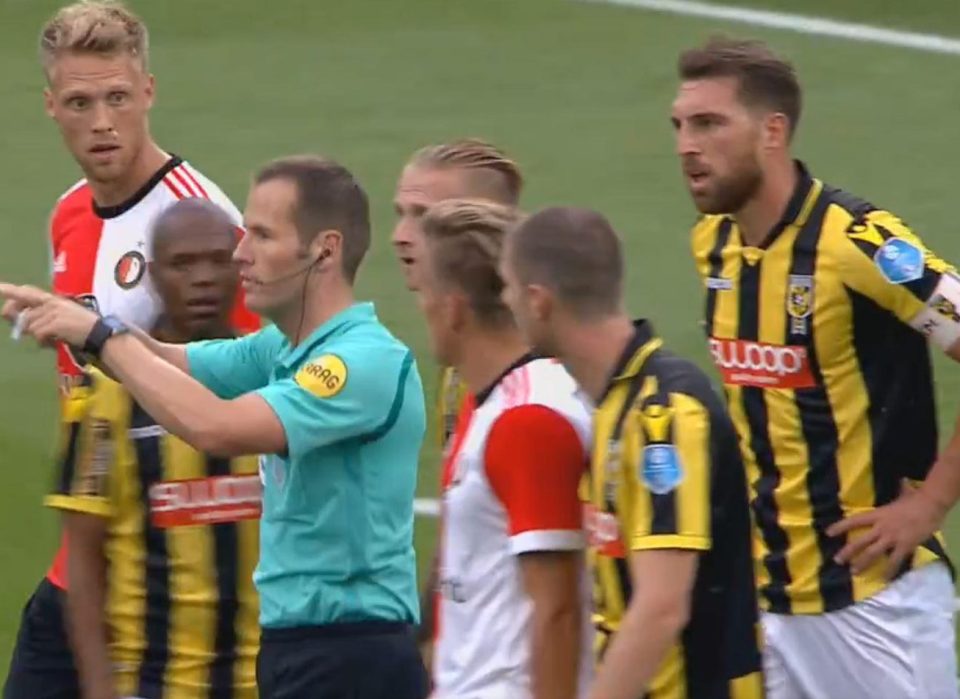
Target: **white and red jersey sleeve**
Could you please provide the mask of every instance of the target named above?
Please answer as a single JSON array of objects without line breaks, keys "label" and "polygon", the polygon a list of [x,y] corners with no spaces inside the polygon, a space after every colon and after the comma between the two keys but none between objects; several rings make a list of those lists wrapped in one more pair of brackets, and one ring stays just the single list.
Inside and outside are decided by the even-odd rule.
[{"label": "white and red jersey sleeve", "polygon": [[508,409],[498,417],[491,428],[485,445],[484,464],[488,482],[506,511],[510,551],[514,554],[538,551],[578,550],[584,546],[582,527],[582,508],[578,496],[578,485],[587,465],[587,454],[580,437],[568,418],[550,407],[537,404],[525,404]]}]

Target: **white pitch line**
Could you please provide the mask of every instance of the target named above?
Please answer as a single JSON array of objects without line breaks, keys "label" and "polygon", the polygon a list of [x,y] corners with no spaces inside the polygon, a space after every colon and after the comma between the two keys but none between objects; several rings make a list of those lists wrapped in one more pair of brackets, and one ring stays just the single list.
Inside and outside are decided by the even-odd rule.
[{"label": "white pitch line", "polygon": [[415,514],[430,517],[438,517],[440,513],[440,504],[438,500],[433,498],[418,498],[414,500],[414,510]]},{"label": "white pitch line", "polygon": [[942,54],[960,55],[960,38],[891,29],[863,24],[818,17],[685,0],[583,0],[587,2],[625,6],[677,15],[715,19],[764,27],[787,30],[809,35],[826,36],[860,42],[872,43]]}]

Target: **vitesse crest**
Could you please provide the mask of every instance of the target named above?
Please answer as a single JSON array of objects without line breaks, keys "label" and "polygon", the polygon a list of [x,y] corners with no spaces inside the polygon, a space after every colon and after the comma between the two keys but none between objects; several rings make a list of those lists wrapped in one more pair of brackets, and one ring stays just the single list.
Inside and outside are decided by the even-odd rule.
[{"label": "vitesse crest", "polygon": [[805,335],[808,331],[808,320],[812,313],[813,307],[813,277],[806,275],[790,275],[786,304],[787,313],[790,318],[790,333]]}]

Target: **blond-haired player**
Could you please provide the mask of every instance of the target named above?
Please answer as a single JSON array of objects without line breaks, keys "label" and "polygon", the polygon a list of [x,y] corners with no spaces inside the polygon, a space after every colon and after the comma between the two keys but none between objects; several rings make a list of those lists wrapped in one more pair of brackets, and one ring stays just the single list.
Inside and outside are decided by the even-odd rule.
[{"label": "blond-haired player", "polygon": [[[105,315],[113,315],[142,328],[152,328],[160,311],[148,272],[152,244],[150,223],[165,209],[183,198],[204,198],[216,203],[239,225],[240,213],[216,185],[183,159],[160,148],[151,136],[148,116],[155,97],[155,79],[149,71],[149,36],[145,23],[118,2],[78,2],[62,8],[43,26],[39,39],[40,59],[46,81],[44,100],[47,113],[58,126],[66,146],[84,175],[59,198],[52,212],[49,229],[53,288],[56,293],[74,298]],[[63,543],[48,574],[25,606],[3,699],[55,699],[79,696],[77,679],[63,628],[62,592],[66,587],[66,547]],[[86,389],[80,363],[63,345],[57,355],[62,392],[63,454],[69,453],[77,437],[66,426],[76,423]],[[254,330],[260,324],[238,301],[231,318],[238,331]]]},{"label": "blond-haired player", "polygon": [[591,667],[589,605],[582,551],[585,546],[577,488],[588,460],[591,408],[559,362],[532,354],[501,297],[503,283],[497,270],[504,235],[520,218],[515,210],[485,201],[446,200],[429,209],[424,220],[425,244],[419,272],[419,298],[436,360],[455,368],[470,390],[461,407],[443,469],[443,533],[440,547],[438,625],[434,679],[436,699],[571,699],[585,695]]},{"label": "blond-haired player", "polygon": [[[391,238],[408,290],[419,290],[418,276],[425,245],[422,220],[428,208],[441,201],[452,199],[483,199],[511,207],[518,205],[524,181],[517,162],[495,145],[477,138],[462,138],[443,143],[427,145],[414,152],[401,172],[394,199],[396,222]],[[457,412],[464,397],[465,387],[453,368],[445,367],[441,374],[436,406],[437,436],[441,450],[445,447],[453,430]],[[436,581],[434,565],[422,593],[421,610],[420,642],[426,652],[434,634],[434,616]]]}]

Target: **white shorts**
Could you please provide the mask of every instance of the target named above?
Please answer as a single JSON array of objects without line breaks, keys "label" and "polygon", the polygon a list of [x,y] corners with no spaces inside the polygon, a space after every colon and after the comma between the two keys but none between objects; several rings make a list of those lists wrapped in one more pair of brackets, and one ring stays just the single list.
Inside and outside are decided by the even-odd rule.
[{"label": "white shorts", "polygon": [[763,613],[761,619],[765,637],[764,662],[768,699],[958,699],[958,688],[954,616],[954,588],[946,566],[941,563],[933,563],[907,573],[876,595],[841,610],[817,615],[783,615]]}]

